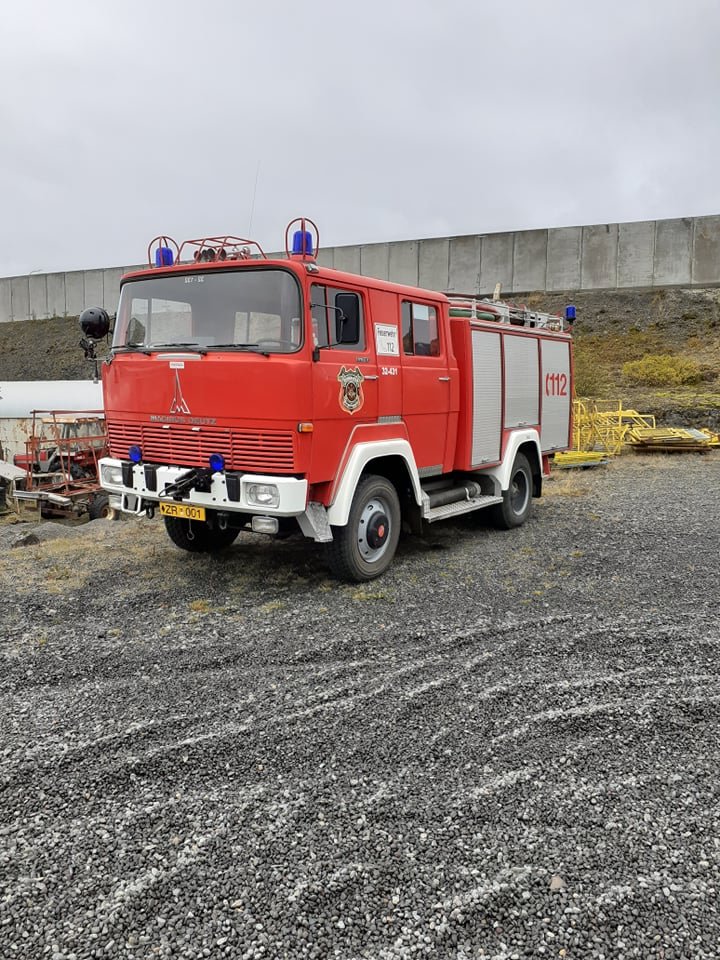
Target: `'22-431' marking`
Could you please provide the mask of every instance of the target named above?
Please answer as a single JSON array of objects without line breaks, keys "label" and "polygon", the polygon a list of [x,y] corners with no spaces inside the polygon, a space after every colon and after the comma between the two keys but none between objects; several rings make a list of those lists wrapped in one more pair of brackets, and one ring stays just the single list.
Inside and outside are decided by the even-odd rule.
[{"label": "'22-431' marking", "polygon": [[567,396],[568,376],[564,373],[548,373],[545,377],[545,396]]}]

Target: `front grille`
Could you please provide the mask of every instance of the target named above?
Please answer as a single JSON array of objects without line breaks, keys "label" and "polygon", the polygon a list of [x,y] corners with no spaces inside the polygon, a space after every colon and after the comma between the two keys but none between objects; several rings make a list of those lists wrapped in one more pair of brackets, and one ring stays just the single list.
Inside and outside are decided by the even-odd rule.
[{"label": "front grille", "polygon": [[292,431],[244,430],[206,426],[196,429],[184,424],[161,425],[120,422],[108,418],[107,425],[111,456],[127,459],[129,446],[136,444],[140,446],[144,461],[173,465],[207,466],[209,456],[214,453],[222,454],[229,469],[261,473],[295,473],[294,436]]}]

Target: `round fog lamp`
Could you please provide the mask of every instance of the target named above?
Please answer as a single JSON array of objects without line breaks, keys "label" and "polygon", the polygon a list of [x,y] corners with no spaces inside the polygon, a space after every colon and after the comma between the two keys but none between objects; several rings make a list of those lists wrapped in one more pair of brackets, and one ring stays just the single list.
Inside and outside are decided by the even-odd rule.
[{"label": "round fog lamp", "polygon": [[225,465],[225,461],[223,456],[218,453],[213,453],[209,458],[209,464],[212,470],[216,472],[224,469]]},{"label": "round fog lamp", "polygon": [[139,463],[142,458],[142,452],[140,446],[136,445],[131,445],[128,451],[128,456],[130,460],[134,463]]}]

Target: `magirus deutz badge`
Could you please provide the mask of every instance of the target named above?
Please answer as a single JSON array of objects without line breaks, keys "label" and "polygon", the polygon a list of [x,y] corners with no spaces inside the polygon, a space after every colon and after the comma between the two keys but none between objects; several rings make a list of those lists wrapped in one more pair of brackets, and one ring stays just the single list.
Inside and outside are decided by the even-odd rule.
[{"label": "magirus deutz badge", "polygon": [[362,386],[364,378],[359,368],[352,369],[348,369],[343,366],[338,374],[337,379],[340,384],[340,391],[339,398],[340,406],[349,413],[353,414],[359,411],[362,407],[364,403],[364,396]]},{"label": "magirus deutz badge", "polygon": [[170,408],[170,414],[190,414],[189,408],[183,396],[179,376],[178,364],[170,363],[171,368],[175,368],[175,389]]}]

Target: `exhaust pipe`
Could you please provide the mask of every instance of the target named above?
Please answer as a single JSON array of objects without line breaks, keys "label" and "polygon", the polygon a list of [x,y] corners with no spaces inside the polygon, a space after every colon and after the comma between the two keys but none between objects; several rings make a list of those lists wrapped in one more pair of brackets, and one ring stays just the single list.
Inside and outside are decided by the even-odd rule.
[{"label": "exhaust pipe", "polygon": [[431,508],[435,508],[481,496],[482,492],[480,485],[473,481],[469,481],[461,486],[449,488],[433,492],[429,494],[429,503]]}]

